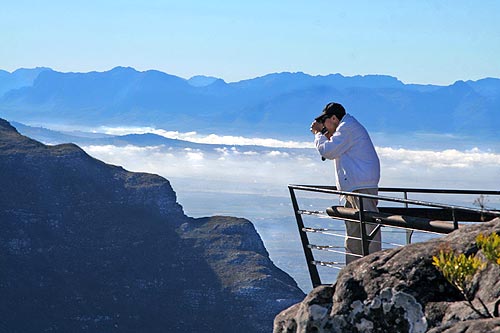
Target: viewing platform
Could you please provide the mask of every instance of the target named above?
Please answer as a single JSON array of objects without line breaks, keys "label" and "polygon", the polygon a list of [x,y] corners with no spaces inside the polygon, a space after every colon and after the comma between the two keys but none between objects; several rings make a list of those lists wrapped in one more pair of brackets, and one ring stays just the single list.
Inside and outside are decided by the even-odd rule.
[{"label": "viewing platform", "polygon": [[[361,238],[350,237],[362,241],[362,255],[351,254],[349,255],[362,257],[368,254],[368,244],[378,229],[382,231],[382,249],[392,248],[437,237],[447,234],[468,224],[486,222],[500,216],[500,210],[490,208],[490,199],[497,208],[500,204],[500,191],[407,188],[379,187],[379,196],[337,190],[335,186],[301,185],[288,185],[300,237],[312,285],[316,287],[325,283],[333,283],[331,269],[342,269],[345,265],[345,252],[344,242],[346,238],[344,221],[360,223]],[[360,197],[360,210],[332,204],[336,201],[339,202],[339,198],[346,195]],[[377,198],[379,212],[363,211],[362,198]],[[369,235],[366,231],[366,224],[377,225]],[[457,202],[457,204],[444,204],[440,201]],[[468,203],[478,208],[467,207]]]}]

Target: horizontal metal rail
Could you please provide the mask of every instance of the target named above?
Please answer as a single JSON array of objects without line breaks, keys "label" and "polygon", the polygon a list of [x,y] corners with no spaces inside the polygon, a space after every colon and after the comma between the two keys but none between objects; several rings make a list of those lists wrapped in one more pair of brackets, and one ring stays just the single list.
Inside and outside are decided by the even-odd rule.
[{"label": "horizontal metal rail", "polygon": [[[378,190],[380,192],[388,192],[401,193],[405,192],[410,193],[425,193],[448,194],[471,194],[496,195],[500,195],[500,191],[494,190],[477,190],[455,189],[438,189],[416,188],[411,188],[389,187],[379,187]],[[300,188],[305,190],[305,188],[312,189],[323,189],[328,190],[339,191],[341,190],[337,190],[336,186],[326,185],[308,185],[300,184],[302,185],[295,184],[291,184],[287,187]]]},{"label": "horizontal metal rail", "polygon": [[[478,209],[454,205],[443,204],[419,200],[406,199],[376,195],[364,194],[365,193],[351,192],[338,190],[334,187],[317,186],[315,187],[308,185],[289,185],[288,188],[295,190],[300,190],[313,192],[334,194],[348,196],[354,196],[364,198],[376,199],[380,201],[398,202],[401,203],[418,205],[445,209],[466,211],[487,214],[498,217],[500,217],[500,211],[496,210]],[[440,190],[422,189],[421,193],[452,194],[467,194],[500,195],[500,191],[482,191],[460,190],[448,190],[449,192],[445,192],[446,190]],[[420,193],[415,189],[411,189],[411,191],[407,191],[407,189],[401,188],[397,191],[398,188],[378,188],[379,192],[400,192],[404,193],[407,192]]]},{"label": "horizontal metal rail", "polygon": [[[428,233],[441,234],[447,234],[461,227],[462,223],[469,222],[476,223],[491,220],[500,216],[500,211],[481,207],[480,209],[413,199],[408,199],[408,193],[431,194],[441,194],[480,195],[487,195],[500,196],[500,191],[482,190],[425,189],[411,188],[398,188],[392,187],[378,188],[379,192],[403,193],[404,198],[375,195],[337,190],[335,186],[311,185],[288,185],[300,236],[313,287],[323,284],[316,267],[321,266],[341,269],[344,263],[333,261],[315,260],[313,251],[325,251],[340,254],[346,254],[344,247],[330,244],[310,244],[307,234],[309,233],[346,238],[345,234],[340,233],[338,229],[311,227],[305,226],[302,217],[304,215],[321,218],[350,221],[360,223],[362,232],[360,237],[348,237],[362,241],[364,255],[369,241],[373,241],[370,235],[364,233],[365,224],[375,224],[378,228],[382,227],[397,228],[405,230],[407,234],[407,243],[411,242],[411,234],[414,230]],[[405,207],[379,207],[379,212],[364,211],[361,206],[359,210],[337,206],[326,207],[324,211],[300,209],[295,191],[301,191],[376,199],[380,202],[402,203]],[[394,246],[402,246],[391,242],[382,243]],[[362,255],[349,253],[349,255],[361,257]],[[409,207],[411,205],[420,207]]]}]

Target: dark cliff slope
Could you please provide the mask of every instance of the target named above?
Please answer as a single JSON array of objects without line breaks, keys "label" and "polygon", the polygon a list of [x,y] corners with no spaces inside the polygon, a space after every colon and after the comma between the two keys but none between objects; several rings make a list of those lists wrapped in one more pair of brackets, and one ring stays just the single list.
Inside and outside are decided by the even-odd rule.
[{"label": "dark cliff slope", "polygon": [[[203,219],[192,219],[185,216],[168,181],[156,175],[129,172],[120,167],[108,165],[89,156],[77,146],[70,144],[47,146],[21,135],[7,122],[0,119],[0,332],[40,332],[45,331],[68,332],[267,332],[272,329],[272,316],[304,296],[292,279],[272,264],[251,222],[233,218],[211,218],[209,224]],[[268,312],[265,321],[254,322],[251,311],[254,307]],[[207,240],[204,234],[206,225],[212,226],[211,236],[228,241],[218,245]],[[210,255],[219,245],[224,246],[225,254],[216,259]],[[230,282],[224,276],[232,271],[247,272],[244,277],[236,275]],[[239,262],[227,261],[225,256],[239,258]]]}]

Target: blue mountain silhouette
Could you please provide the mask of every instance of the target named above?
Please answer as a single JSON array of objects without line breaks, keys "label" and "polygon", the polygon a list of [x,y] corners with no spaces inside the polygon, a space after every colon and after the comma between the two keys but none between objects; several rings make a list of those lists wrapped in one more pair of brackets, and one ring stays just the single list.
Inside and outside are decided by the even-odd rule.
[{"label": "blue mountain silhouette", "polygon": [[188,80],[158,71],[152,70],[141,72],[129,67],[117,67],[106,72],[66,73],[45,69],[26,70],[36,79],[26,80],[21,84],[13,85],[13,76],[17,73],[0,72],[0,86],[5,90],[0,96],[0,116],[10,120],[28,123],[59,123],[83,125],[145,125],[184,131],[193,130],[213,131],[222,134],[259,135],[279,135],[284,138],[307,135],[311,121],[329,101],[339,101],[371,131],[401,133],[420,131],[435,133],[449,133],[490,137],[495,137],[500,117],[500,79],[488,78],[476,81],[459,81],[447,86],[405,84],[392,76],[374,75],[346,77],[339,74],[323,76],[313,76],[303,73],[275,73],[239,82],[227,83],[220,79],[209,77],[199,77]]}]

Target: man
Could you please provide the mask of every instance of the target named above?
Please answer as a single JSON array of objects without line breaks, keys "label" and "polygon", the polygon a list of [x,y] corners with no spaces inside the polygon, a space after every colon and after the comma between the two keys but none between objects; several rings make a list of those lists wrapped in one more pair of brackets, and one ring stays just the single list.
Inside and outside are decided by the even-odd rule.
[{"label": "man", "polygon": [[[352,116],[346,113],[344,108],[341,104],[332,102],[326,105],[322,112],[311,125],[311,131],[315,136],[315,146],[323,159],[334,160],[336,172],[336,185],[339,190],[374,195],[378,195],[378,184],[380,177],[380,162],[372,142],[365,128]],[[346,264],[358,259],[362,253],[362,244],[360,238],[360,223],[346,221]],[[381,249],[381,234],[379,229],[369,246],[369,254]],[[376,199],[363,198],[363,211],[378,211]],[[345,207],[359,209],[359,197],[347,196]],[[376,225],[366,224],[366,231],[369,235]],[[347,254],[349,253],[356,254],[357,256]]]}]

